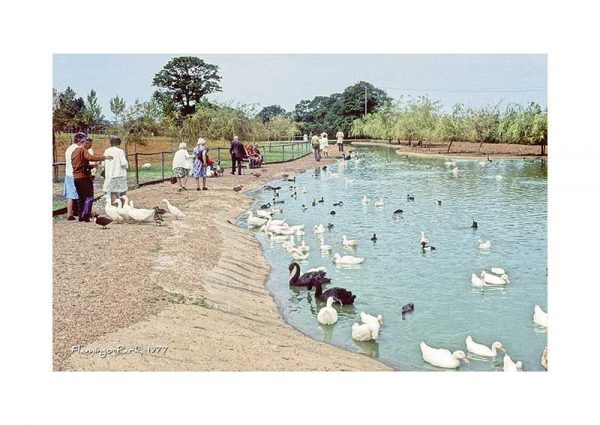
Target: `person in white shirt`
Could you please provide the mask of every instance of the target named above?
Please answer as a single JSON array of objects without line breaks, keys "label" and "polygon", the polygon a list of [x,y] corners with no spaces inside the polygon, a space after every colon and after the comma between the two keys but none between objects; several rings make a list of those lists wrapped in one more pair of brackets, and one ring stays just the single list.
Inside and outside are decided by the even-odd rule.
[{"label": "person in white shirt", "polygon": [[78,215],[78,211],[77,202],[79,197],[74,183],[73,174],[73,168],[71,160],[72,152],[79,146],[77,143],[73,143],[65,150],[65,175],[63,195],[67,200],[67,220],[75,220],[75,216]]},{"label": "person in white shirt", "polygon": [[104,181],[103,190],[109,194],[113,203],[119,196],[125,195],[128,189],[127,178],[128,162],[124,151],[119,147],[121,143],[121,139],[116,136],[112,135],[108,137],[111,147],[105,150],[104,156],[112,156],[113,159],[104,161]]},{"label": "person in white shirt", "polygon": [[179,187],[178,191],[187,190],[186,185],[189,174],[193,164],[193,160],[194,156],[189,154],[187,150],[187,146],[185,142],[179,143],[179,149],[175,152],[172,164],[173,174],[177,179]]},{"label": "person in white shirt", "polygon": [[336,134],[337,143],[339,152],[343,152],[343,148],[344,134],[340,128]]},{"label": "person in white shirt", "polygon": [[320,143],[320,148],[322,152],[323,156],[328,157],[328,137],[326,132],[324,132],[321,134]]}]

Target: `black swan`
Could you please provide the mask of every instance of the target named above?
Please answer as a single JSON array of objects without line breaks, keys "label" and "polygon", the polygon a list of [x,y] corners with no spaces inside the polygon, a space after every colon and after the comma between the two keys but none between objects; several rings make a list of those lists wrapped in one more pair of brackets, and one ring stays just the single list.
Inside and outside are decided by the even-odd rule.
[{"label": "black swan", "polygon": [[[314,285],[316,288],[315,297],[322,301],[326,301],[328,297],[333,297],[335,303],[342,305],[352,305],[356,297],[352,292],[345,289],[337,287],[331,288],[323,292],[322,290],[322,286],[320,282],[316,282]],[[313,285],[311,281],[307,286],[308,291],[312,290]]]},{"label": "black swan", "polygon": [[410,313],[414,311],[414,305],[411,301],[411,303],[405,304],[402,308],[401,313],[402,311],[402,318],[404,321],[404,316],[406,313]]},{"label": "black swan", "polygon": [[472,229],[478,229],[478,225],[476,221],[473,221],[473,222],[471,226]]},{"label": "black swan", "polygon": [[113,222],[113,220],[107,217],[103,216],[99,216],[98,214],[94,214],[95,222],[96,224],[101,225],[103,229],[107,229],[107,227],[106,226]]},{"label": "black swan", "polygon": [[312,284],[318,284],[320,285],[329,283],[332,280],[326,276],[326,272],[321,270],[305,273],[300,276],[300,267],[298,263],[292,262],[288,268],[290,275],[295,268],[294,274],[289,282],[290,286],[308,286]]}]

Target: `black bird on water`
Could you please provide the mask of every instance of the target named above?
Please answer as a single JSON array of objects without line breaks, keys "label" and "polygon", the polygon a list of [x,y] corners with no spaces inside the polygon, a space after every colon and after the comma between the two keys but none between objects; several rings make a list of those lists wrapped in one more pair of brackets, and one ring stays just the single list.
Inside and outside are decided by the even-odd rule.
[{"label": "black bird on water", "polygon": [[442,205],[442,201],[438,199],[435,200],[436,205],[440,206]]},{"label": "black bird on water", "polygon": [[322,196],[321,199],[316,202],[323,203],[324,202],[324,198]]},{"label": "black bird on water", "polygon": [[103,226],[102,229],[107,229],[107,227],[106,226],[113,222],[113,220],[107,217],[103,216],[99,216],[98,214],[94,214],[95,222],[97,224]]},{"label": "black bird on water", "polygon": [[333,209],[330,213],[330,215],[335,215],[336,213]]},{"label": "black bird on water", "polygon": [[473,229],[478,229],[478,225],[476,221],[473,221],[471,227]]},{"label": "black bird on water", "polygon": [[415,197],[408,194],[407,195],[407,201],[414,201],[415,198],[413,198]]},{"label": "black bird on water", "polygon": [[271,203],[269,202],[266,204],[264,204],[260,206],[260,209],[267,209],[271,207]]},{"label": "black bird on water", "polygon": [[302,209],[304,212],[307,208],[304,203],[303,205],[302,203]]},{"label": "black bird on water", "polygon": [[343,206],[343,201],[340,201],[336,203],[333,203],[333,206]]},{"label": "black bird on water", "polygon": [[376,234],[374,233],[372,238],[370,239],[374,242],[378,241],[377,240]]},{"label": "black bird on water", "polygon": [[328,230],[331,230],[334,226],[334,224],[330,223],[329,222],[327,226]]},{"label": "black bird on water", "polygon": [[402,313],[402,317],[403,321],[405,319],[404,316],[406,313],[410,313],[414,311],[414,305],[411,301],[411,303],[408,303],[403,306],[401,311]]},{"label": "black bird on water", "polygon": [[326,170],[328,168],[326,165],[322,167],[322,170]]},{"label": "black bird on water", "polygon": [[394,211],[393,214],[402,214],[403,212],[403,210],[402,209],[398,209]]},{"label": "black bird on water", "polygon": [[284,200],[280,200],[278,201],[273,201],[274,204],[282,204],[286,202]]},{"label": "black bird on water", "polygon": [[312,204],[312,206],[316,206],[316,199],[313,199]]}]

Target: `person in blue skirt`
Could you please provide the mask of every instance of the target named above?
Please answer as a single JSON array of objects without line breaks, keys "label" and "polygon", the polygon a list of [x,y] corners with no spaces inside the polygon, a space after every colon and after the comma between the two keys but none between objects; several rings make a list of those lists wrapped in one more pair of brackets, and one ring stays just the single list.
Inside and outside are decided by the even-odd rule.
[{"label": "person in blue skirt", "polygon": [[[192,172],[192,176],[197,182],[197,191],[203,190],[207,190],[206,183],[207,172],[208,150],[205,139],[199,137],[196,148],[193,149],[194,163]],[[202,189],[200,187],[200,178],[202,178]]]}]

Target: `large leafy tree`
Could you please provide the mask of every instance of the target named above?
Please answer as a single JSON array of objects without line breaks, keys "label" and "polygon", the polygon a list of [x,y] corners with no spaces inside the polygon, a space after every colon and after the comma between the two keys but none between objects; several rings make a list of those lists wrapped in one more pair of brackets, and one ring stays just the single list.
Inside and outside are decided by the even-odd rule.
[{"label": "large leafy tree", "polygon": [[190,56],[184,56],[175,58],[168,62],[161,71],[154,76],[153,85],[159,89],[154,93],[155,99],[162,103],[168,99],[179,111],[184,116],[192,114],[196,111],[196,106],[205,95],[222,90],[218,82],[222,79],[218,73],[218,66],[206,63],[201,58]]},{"label": "large leafy tree", "polygon": [[53,128],[57,131],[76,131],[86,128],[85,109],[85,102],[81,97],[77,97],[75,91],[68,86],[65,91],[61,93],[55,90],[53,92]]},{"label": "large leafy tree", "polygon": [[271,105],[263,108],[257,115],[263,123],[267,123],[277,116],[282,115],[286,115],[286,110],[279,105]]},{"label": "large leafy tree", "polygon": [[367,114],[375,111],[382,107],[386,102],[390,102],[391,99],[384,90],[377,88],[370,83],[363,81],[359,82],[346,88],[343,92],[340,99],[341,103],[339,113],[340,117],[338,124],[342,129],[346,133],[350,131],[353,121],[365,115],[365,99],[366,101],[366,112]]}]

